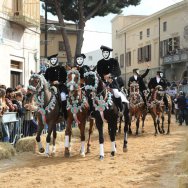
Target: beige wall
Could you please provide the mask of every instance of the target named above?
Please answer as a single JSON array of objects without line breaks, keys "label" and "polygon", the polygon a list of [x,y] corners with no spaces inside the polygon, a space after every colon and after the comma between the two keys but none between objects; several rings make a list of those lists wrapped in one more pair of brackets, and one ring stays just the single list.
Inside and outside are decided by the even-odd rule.
[{"label": "beige wall", "polygon": [[[22,6],[26,6],[28,10],[30,5],[30,10],[33,9],[29,14],[35,14],[29,17],[30,22],[21,20],[20,17],[15,20],[12,16],[14,15],[13,8],[13,0],[2,0],[0,3],[1,10],[0,19],[1,26],[0,29],[0,46],[1,64],[2,68],[0,70],[0,83],[2,83],[9,87],[12,85],[11,78],[11,71],[13,71],[20,74],[20,82],[26,86],[28,85],[28,81],[30,77],[30,71],[39,72],[40,40],[40,28],[38,27],[40,22],[36,25],[37,24],[33,25],[38,18],[39,20],[40,9],[39,0],[32,0],[32,4],[28,4],[25,0]],[[19,68],[15,68],[11,67],[11,61],[19,62]],[[32,19],[35,19],[34,23]],[[24,7],[23,8],[24,11]]]},{"label": "beige wall", "polygon": [[[186,0],[184,1],[169,7],[154,14],[146,17],[145,16],[141,17],[121,16],[123,15],[117,16],[112,20],[112,46],[114,50],[113,53],[114,58],[118,53],[118,59],[120,59],[120,55],[126,52],[131,51],[131,66],[126,67],[122,68],[123,77],[127,77],[126,82],[132,73],[133,68],[139,68],[143,73],[147,67],[146,63],[138,63],[138,48],[151,44],[151,61],[147,62],[151,65],[151,69],[149,77],[154,76],[156,72],[159,68],[159,19],[160,17],[160,41],[178,36],[180,36],[180,48],[182,49],[188,47],[188,42],[184,38],[184,27],[188,24],[187,20],[188,14],[188,1]],[[160,58],[160,69],[168,69],[168,66],[163,66],[163,60],[164,59]],[[163,22],[167,21],[167,31],[163,33]],[[150,28],[150,37],[146,37],[146,32],[147,28]],[[140,40],[140,31],[144,32],[143,33],[143,38],[144,39]],[[177,73],[177,79],[179,79],[181,73]],[[186,66],[183,63],[179,65]],[[179,71],[183,71],[180,68]],[[126,72],[126,75],[123,74]]]},{"label": "beige wall", "polygon": [[[60,31],[60,28],[58,22],[54,21],[48,20],[48,28],[53,25],[56,25],[56,30],[50,30],[50,28],[47,32],[47,38],[48,42],[47,49],[47,56],[53,55],[54,54],[58,54],[59,62],[67,63],[67,59],[66,52],[64,51],[59,51],[59,41],[63,41],[62,35]],[[66,24],[67,29],[68,28],[67,32],[71,50],[73,58],[74,58],[75,51],[76,45],[77,36],[76,29],[76,25],[74,24]],[[45,39],[44,20],[44,19],[45,18],[41,17],[41,21],[43,28],[42,26],[41,31],[40,42],[41,40],[40,47],[40,54],[42,60],[45,56],[45,42],[44,44]]]}]

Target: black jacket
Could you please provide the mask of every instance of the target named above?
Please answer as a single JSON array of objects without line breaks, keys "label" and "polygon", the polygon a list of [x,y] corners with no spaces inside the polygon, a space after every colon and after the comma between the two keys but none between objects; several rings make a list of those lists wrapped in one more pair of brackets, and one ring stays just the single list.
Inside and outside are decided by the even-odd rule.
[{"label": "black jacket", "polygon": [[137,79],[136,81],[134,76],[132,76],[129,78],[128,87],[130,87],[131,82],[135,81],[136,82],[139,84],[139,88],[141,92],[142,92],[147,89],[143,80],[143,78],[145,78],[148,74],[150,69],[146,69],[145,73],[141,75],[139,75],[138,74]]},{"label": "black jacket", "polygon": [[151,89],[155,89],[156,86],[161,85],[163,88],[163,90],[166,90],[167,84],[165,80],[166,79],[161,78],[159,84],[157,81],[156,77],[152,77],[154,78],[151,78],[148,84],[148,87],[151,91]]},{"label": "black jacket", "polygon": [[121,74],[121,72],[118,61],[116,59],[112,58],[111,58],[108,60],[102,59],[98,61],[97,66],[97,71],[100,77],[104,80],[104,75],[106,75],[110,73],[113,77],[119,77]]}]

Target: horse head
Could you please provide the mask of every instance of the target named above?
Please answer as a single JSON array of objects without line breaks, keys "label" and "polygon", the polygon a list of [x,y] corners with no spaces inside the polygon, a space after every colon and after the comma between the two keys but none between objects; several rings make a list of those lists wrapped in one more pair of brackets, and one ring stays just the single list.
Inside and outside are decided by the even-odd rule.
[{"label": "horse head", "polygon": [[138,100],[140,95],[139,84],[137,82],[133,81],[132,83],[131,81],[130,88],[130,96],[132,99],[132,101],[134,101]]},{"label": "horse head", "polygon": [[97,91],[98,86],[99,84],[99,80],[96,72],[91,70],[89,71],[84,73],[85,89],[87,95]]},{"label": "horse head", "polygon": [[47,83],[43,75],[38,74],[34,73],[35,74],[32,74],[29,80],[29,84],[28,89],[31,93],[38,93],[42,91],[43,88],[44,90],[45,83]]},{"label": "horse head", "polygon": [[163,99],[165,93],[162,86],[160,85],[159,85],[155,87],[154,92],[155,92],[154,95],[155,99],[157,99],[159,101]]},{"label": "horse head", "polygon": [[67,75],[67,80],[66,84],[68,89],[70,90],[68,91],[72,91],[77,90],[80,85],[80,75],[79,71],[75,68],[71,68],[73,69],[68,70]]}]

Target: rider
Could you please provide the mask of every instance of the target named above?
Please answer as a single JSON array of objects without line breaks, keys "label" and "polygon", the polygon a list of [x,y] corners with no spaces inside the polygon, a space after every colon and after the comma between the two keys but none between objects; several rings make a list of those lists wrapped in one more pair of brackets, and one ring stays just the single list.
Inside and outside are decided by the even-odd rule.
[{"label": "rider", "polygon": [[[67,108],[66,110],[67,103],[66,98],[68,94],[68,91],[65,83],[67,78],[67,73],[65,67],[59,65],[58,58],[58,54],[56,54],[49,56],[48,59],[50,62],[50,67],[46,69],[45,75],[44,75],[46,79],[50,84],[53,91],[59,96],[58,98],[61,98],[61,103],[60,114],[64,116],[65,120],[67,119]],[[59,94],[58,93],[60,93],[60,97]]]},{"label": "rider", "polygon": [[146,104],[146,97],[145,97],[147,93],[147,89],[143,80],[143,78],[145,78],[148,74],[150,70],[149,67],[150,67],[148,63],[147,66],[147,68],[145,72],[141,75],[139,72],[139,69],[138,68],[134,69],[133,70],[133,77],[132,75],[129,79],[128,86],[130,89],[130,84],[133,82],[135,82],[139,84],[139,87],[140,93],[142,97],[145,104]]},{"label": "rider", "polygon": [[80,75],[80,77],[83,83],[84,74],[85,72],[90,70],[89,66],[88,65],[84,65],[84,59],[86,58],[85,54],[81,53],[83,54],[80,54],[76,55],[76,63],[75,63],[77,68],[78,68]]},{"label": "rider", "polygon": [[102,45],[100,48],[102,51],[103,59],[99,60],[97,64],[97,71],[102,80],[109,83],[109,87],[113,89],[114,98],[114,102],[117,107],[118,107],[120,112],[119,114],[122,116],[123,107],[122,102],[127,103],[129,103],[124,94],[120,91],[120,87],[118,81],[121,74],[121,72],[118,61],[116,59],[112,58],[110,58],[110,52],[114,50],[110,48]]},{"label": "rider", "polygon": [[[151,78],[148,84],[148,88],[150,89],[150,94],[149,92],[148,98],[149,100],[149,96],[150,98],[152,92],[156,87],[156,86],[160,85],[161,87],[162,85],[163,91],[166,91],[167,86],[167,82],[166,81],[163,77],[163,75],[164,75],[162,71],[157,71],[157,73],[155,77]],[[166,107],[167,109],[168,107],[168,101],[166,96],[166,92],[163,99],[163,100]]]}]

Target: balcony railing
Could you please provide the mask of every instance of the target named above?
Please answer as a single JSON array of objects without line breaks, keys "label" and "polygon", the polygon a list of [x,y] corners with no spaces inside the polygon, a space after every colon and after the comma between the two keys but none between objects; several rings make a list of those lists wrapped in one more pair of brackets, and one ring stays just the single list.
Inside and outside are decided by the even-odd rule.
[{"label": "balcony railing", "polygon": [[39,27],[40,25],[40,18],[38,19],[34,18],[34,14],[32,17],[32,15],[28,15],[25,13],[21,11],[15,11],[15,13],[12,9],[5,7],[3,7],[3,13],[7,15],[10,21],[12,21],[27,27]]},{"label": "balcony railing", "polygon": [[188,51],[181,50],[179,51],[175,54],[170,55],[166,55],[163,59],[163,63],[164,65],[176,63],[184,62],[188,61]]}]

